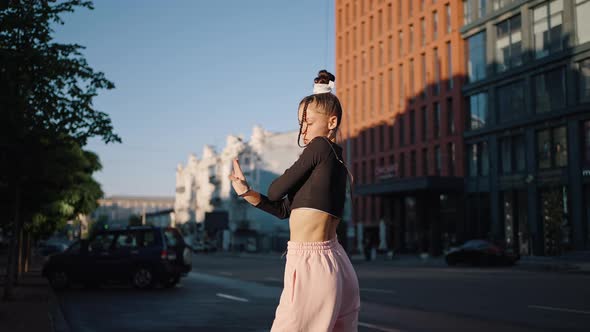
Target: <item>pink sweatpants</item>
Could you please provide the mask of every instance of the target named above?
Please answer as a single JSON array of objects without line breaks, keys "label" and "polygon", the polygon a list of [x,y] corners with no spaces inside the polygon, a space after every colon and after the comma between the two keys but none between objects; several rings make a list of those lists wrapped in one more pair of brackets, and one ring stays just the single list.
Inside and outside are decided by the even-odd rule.
[{"label": "pink sweatpants", "polygon": [[271,332],[293,332],[358,331],[358,316],[360,305],[359,287],[357,276],[346,253],[335,238],[334,240],[322,242],[288,242],[287,258],[284,279],[284,288],[280,298]]}]

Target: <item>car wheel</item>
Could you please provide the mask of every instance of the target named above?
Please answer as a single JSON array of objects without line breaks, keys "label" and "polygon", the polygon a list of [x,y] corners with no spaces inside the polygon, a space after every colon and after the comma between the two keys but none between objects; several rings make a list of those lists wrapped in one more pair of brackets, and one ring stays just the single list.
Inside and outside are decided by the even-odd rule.
[{"label": "car wheel", "polygon": [[69,285],[69,278],[66,272],[62,270],[56,270],[51,272],[48,279],[50,284],[54,289],[59,290],[67,288]]},{"label": "car wheel", "polygon": [[154,275],[151,269],[147,267],[140,267],[134,272],[132,281],[134,286],[135,287],[139,289],[145,289],[149,288],[153,285],[154,281]]},{"label": "car wheel", "polygon": [[170,276],[166,279],[163,282],[163,286],[166,288],[171,288],[177,285],[180,280],[180,276],[176,276],[178,275],[174,276]]}]

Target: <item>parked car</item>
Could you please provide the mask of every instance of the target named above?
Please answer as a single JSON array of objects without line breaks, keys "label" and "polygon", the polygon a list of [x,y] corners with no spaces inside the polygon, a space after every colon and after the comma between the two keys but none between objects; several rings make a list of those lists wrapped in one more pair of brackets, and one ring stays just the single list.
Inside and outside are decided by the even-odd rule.
[{"label": "parked car", "polygon": [[69,244],[62,242],[40,242],[36,249],[37,253],[41,256],[48,256],[56,253],[60,253],[65,251],[69,246]]},{"label": "parked car", "polygon": [[451,248],[445,255],[445,259],[448,265],[451,266],[459,264],[484,265],[512,265],[521,257],[500,247],[487,240],[471,240],[458,247]]},{"label": "parked car", "polygon": [[104,230],[97,233],[90,239],[74,242],[65,252],[50,256],[44,265],[42,273],[56,289],[65,288],[75,281],[94,286],[113,281],[131,282],[136,288],[150,288],[158,281],[166,287],[173,287],[179,282],[180,278],[188,273],[192,267],[192,254],[177,229],[146,226],[136,226],[117,230]]}]

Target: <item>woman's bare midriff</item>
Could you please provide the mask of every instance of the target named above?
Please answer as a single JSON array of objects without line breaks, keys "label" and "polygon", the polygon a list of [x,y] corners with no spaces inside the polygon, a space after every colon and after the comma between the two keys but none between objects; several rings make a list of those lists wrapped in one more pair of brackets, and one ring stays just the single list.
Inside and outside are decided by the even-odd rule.
[{"label": "woman's bare midriff", "polygon": [[331,240],[336,237],[336,230],[340,219],[333,216],[327,213],[317,210],[302,208],[292,209],[290,216],[289,222],[290,230],[290,241],[299,242],[318,242]]}]

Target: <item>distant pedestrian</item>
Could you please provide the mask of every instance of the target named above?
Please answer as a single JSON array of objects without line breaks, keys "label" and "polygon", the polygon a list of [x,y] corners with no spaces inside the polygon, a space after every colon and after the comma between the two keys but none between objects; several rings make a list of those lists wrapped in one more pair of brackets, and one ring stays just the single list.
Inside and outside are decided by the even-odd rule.
[{"label": "distant pedestrian", "polygon": [[338,242],[336,235],[337,226],[342,218],[346,193],[346,183],[349,172],[342,159],[342,148],[335,142],[342,116],[342,107],[337,97],[331,93],[335,79],[331,73],[322,70],[315,79],[313,94],[302,99],[297,110],[300,127],[298,145],[303,135],[304,150],[296,162],[270,185],[267,196],[252,190],[247,183],[238,161],[234,160],[231,178],[234,190],[252,205],[282,219],[289,218],[290,235],[287,250],[283,290],[272,327],[272,331],[307,331],[312,332],[335,331],[357,331],[360,306],[359,288],[357,276],[346,252]]}]

